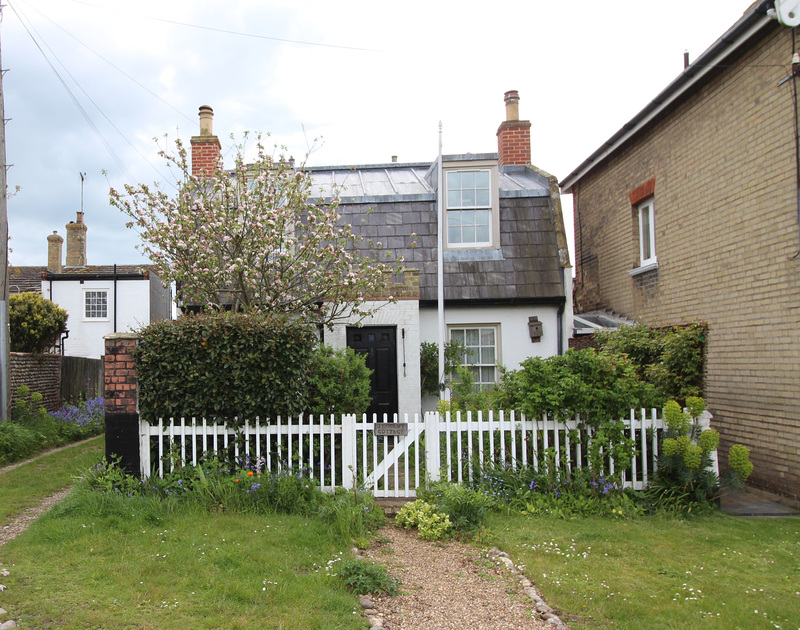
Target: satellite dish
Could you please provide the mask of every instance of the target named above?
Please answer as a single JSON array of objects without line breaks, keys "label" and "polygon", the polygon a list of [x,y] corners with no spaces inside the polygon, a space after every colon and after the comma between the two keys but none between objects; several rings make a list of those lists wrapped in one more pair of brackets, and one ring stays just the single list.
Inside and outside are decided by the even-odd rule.
[{"label": "satellite dish", "polygon": [[775,0],[775,16],[780,24],[793,28],[800,25],[800,0]]}]

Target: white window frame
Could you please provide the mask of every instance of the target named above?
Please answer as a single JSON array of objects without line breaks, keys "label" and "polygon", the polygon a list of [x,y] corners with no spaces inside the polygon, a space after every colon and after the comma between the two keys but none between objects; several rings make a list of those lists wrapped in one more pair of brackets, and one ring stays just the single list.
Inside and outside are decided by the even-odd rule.
[{"label": "white window frame", "polygon": [[[462,357],[460,364],[471,369],[475,378],[475,384],[481,389],[490,389],[496,385],[498,377],[498,365],[500,365],[500,324],[458,324],[448,326],[448,337],[450,341],[455,341],[453,333],[457,331],[464,331],[464,341],[457,340],[467,347],[467,351]],[[479,356],[477,362],[470,362],[468,355],[472,352],[477,351],[479,355],[483,355],[482,350],[493,346],[494,361],[490,362],[483,361],[483,357]],[[478,346],[467,346],[466,339],[468,330],[478,330]],[[494,345],[483,345],[483,332],[492,330]],[[485,370],[490,370],[493,376],[492,380],[482,378]]]},{"label": "white window frame", "polygon": [[656,245],[655,238],[655,208],[654,197],[650,197],[637,205],[638,226],[639,238],[639,249],[640,269],[645,268],[649,269],[657,267]]},{"label": "white window frame", "polygon": [[[83,321],[109,321],[109,296],[110,290],[106,288],[87,288],[83,290]],[[89,293],[101,293],[105,295],[105,316],[93,316],[88,314],[88,307]]]},{"label": "white window frame", "polygon": [[[445,228],[447,247],[452,248],[482,248],[491,247],[493,243],[495,230],[495,197],[494,188],[496,176],[492,174],[493,169],[481,166],[469,167],[449,168],[444,171],[445,183],[444,187],[445,203]],[[488,204],[478,204],[476,199],[474,204],[450,204],[450,175],[456,173],[485,173],[488,177]],[[450,218],[456,213],[462,214],[468,211],[486,211],[488,218],[487,226],[488,236],[486,240],[464,242],[463,240],[455,242],[450,239]],[[476,186],[474,191],[484,190]]]}]

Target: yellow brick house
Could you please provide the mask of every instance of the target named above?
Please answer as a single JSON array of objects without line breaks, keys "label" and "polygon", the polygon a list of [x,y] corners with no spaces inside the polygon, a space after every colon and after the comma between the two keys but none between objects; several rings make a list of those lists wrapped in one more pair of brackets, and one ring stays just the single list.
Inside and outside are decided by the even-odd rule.
[{"label": "yellow brick house", "polygon": [[723,466],[731,443],[748,445],[755,468],[749,484],[781,495],[789,503],[800,504],[800,149],[798,107],[800,76],[796,29],[776,21],[773,1],[759,1],[747,8],[742,17],[631,120],[561,182],[562,192],[574,194],[576,255],[575,314],[605,310],[655,326],[702,321],[707,323],[706,397],[722,437],[721,451]]}]

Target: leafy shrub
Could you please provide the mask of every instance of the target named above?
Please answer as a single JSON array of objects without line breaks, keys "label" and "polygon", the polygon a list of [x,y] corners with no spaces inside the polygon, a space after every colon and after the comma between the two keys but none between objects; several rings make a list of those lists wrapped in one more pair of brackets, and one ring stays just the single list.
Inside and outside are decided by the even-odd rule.
[{"label": "leafy shrub", "polygon": [[569,350],[564,355],[546,358],[532,357],[522,362],[519,370],[507,372],[498,388],[497,401],[501,408],[522,410],[530,417],[541,417],[544,413],[556,418],[580,416],[586,423],[596,427],[606,421],[615,422],[626,416],[632,408],[648,408],[660,403],[655,387],[641,380],[632,362],[623,356],[597,351],[591,349]]},{"label": "leafy shrub", "polygon": [[398,512],[396,519],[397,524],[407,529],[414,527],[418,529],[420,538],[433,541],[447,537],[451,533],[452,525],[448,516],[440,511],[433,505],[421,499],[405,504]]},{"label": "leafy shrub", "polygon": [[632,326],[623,326],[612,331],[598,332],[594,335],[601,349],[607,352],[626,356],[634,364],[641,379],[653,385],[658,391],[662,401],[673,399],[684,403],[688,397],[699,397],[703,395],[703,382],[704,354],[707,328],[705,324],[694,323],[684,326],[655,328],[640,324]]},{"label": "leafy shrub", "polygon": [[[438,344],[423,341],[420,345],[420,382],[422,395],[438,396],[440,392],[439,357]],[[448,341],[444,347],[445,371],[444,377],[446,381],[452,378],[465,350],[463,345],[455,341]]]},{"label": "leafy shrub", "polygon": [[378,563],[364,561],[357,559],[348,559],[339,565],[337,574],[342,580],[347,588],[360,595],[373,594],[380,594],[397,595],[399,584],[396,579],[391,577],[384,566]]},{"label": "leafy shrub", "polygon": [[[472,370],[466,366],[456,366],[455,371],[455,377],[450,384],[452,395],[452,411],[473,412],[502,408],[502,399],[500,393],[495,388],[485,389],[476,386]],[[505,373],[504,368],[499,368],[501,374]]]},{"label": "leafy shrub", "polygon": [[139,403],[141,416],[152,423],[160,417],[189,417],[224,418],[230,423],[237,416],[240,422],[256,416],[267,417],[279,414],[296,415],[307,410],[306,385],[317,337],[313,328],[299,320],[272,315],[229,313],[213,313],[181,317],[174,321],[166,320],[154,323],[144,329],[134,354],[139,382]]},{"label": "leafy shrub", "polygon": [[339,414],[348,413],[363,414],[370,405],[370,381],[371,371],[366,365],[364,355],[358,354],[351,348],[336,350],[321,343],[317,348],[309,365],[307,385],[308,406],[307,411],[315,415],[335,413]]},{"label": "leafy shrub", "polygon": [[753,465],[749,459],[749,450],[746,446],[739,444],[731,445],[728,456],[728,461],[729,467],[738,480],[743,483],[750,475],[753,470]]},{"label": "leafy shrub", "polygon": [[689,396],[687,400],[687,412],[675,401],[669,401],[664,408],[664,415],[667,426],[659,458],[659,464],[646,491],[646,496],[656,508],[687,513],[693,511],[710,509],[721,493],[733,489],[742,481],[734,471],[720,479],[711,470],[711,455],[719,446],[719,433],[712,429],[700,430],[696,423],[698,417],[706,409],[703,398]]},{"label": "leafy shrub", "polygon": [[54,345],[65,331],[68,315],[66,311],[38,293],[24,292],[9,296],[9,311],[10,343],[11,351],[16,352],[42,353]]},{"label": "leafy shrub", "polygon": [[447,482],[434,483],[429,490],[420,491],[420,496],[428,502],[433,504],[437,511],[444,513],[456,531],[471,531],[484,524],[487,510],[490,506],[490,501],[486,495],[466,486]]}]

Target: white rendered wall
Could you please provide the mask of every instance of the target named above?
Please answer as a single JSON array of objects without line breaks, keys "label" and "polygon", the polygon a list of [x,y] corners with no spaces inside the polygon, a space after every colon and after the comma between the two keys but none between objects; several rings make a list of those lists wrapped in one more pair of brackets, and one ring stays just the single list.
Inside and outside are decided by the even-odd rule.
[{"label": "white rendered wall", "polygon": [[[129,332],[150,323],[149,299],[150,295],[149,282],[144,278],[141,280],[117,280],[116,331],[114,329],[114,280],[58,281],[52,281],[52,296],[50,293],[51,281],[42,281],[42,295],[68,312],[67,327],[70,336],[64,341],[64,355],[99,359],[104,353],[104,336],[114,332]],[[88,320],[84,318],[84,292],[88,290],[108,290],[108,318]]]},{"label": "white rendered wall", "polygon": [[[558,306],[527,306],[503,307],[452,308],[444,310],[446,326],[495,325],[499,326],[499,335],[497,363],[509,369],[518,369],[521,362],[530,357],[550,357],[558,354]],[[420,311],[420,340],[438,345],[438,317],[436,308],[425,308]],[[532,342],[529,334],[528,321],[529,316],[537,316],[543,327],[543,334],[540,341]],[[437,398],[428,395],[424,400],[423,411],[434,410]],[[445,331],[445,342],[449,335]]]},{"label": "white rendered wall", "polygon": [[[420,343],[420,327],[418,301],[414,299],[400,300],[395,304],[384,302],[366,302],[363,308],[368,309],[381,305],[375,314],[360,321],[363,326],[377,326],[396,327],[398,396],[398,408],[401,421],[404,414],[412,415],[421,411],[419,347]],[[351,323],[340,323],[335,326],[333,331],[325,330],[324,337],[325,343],[336,349],[346,348],[346,327],[356,325],[358,318],[354,317]],[[405,341],[403,337],[403,329],[405,333]]]}]

